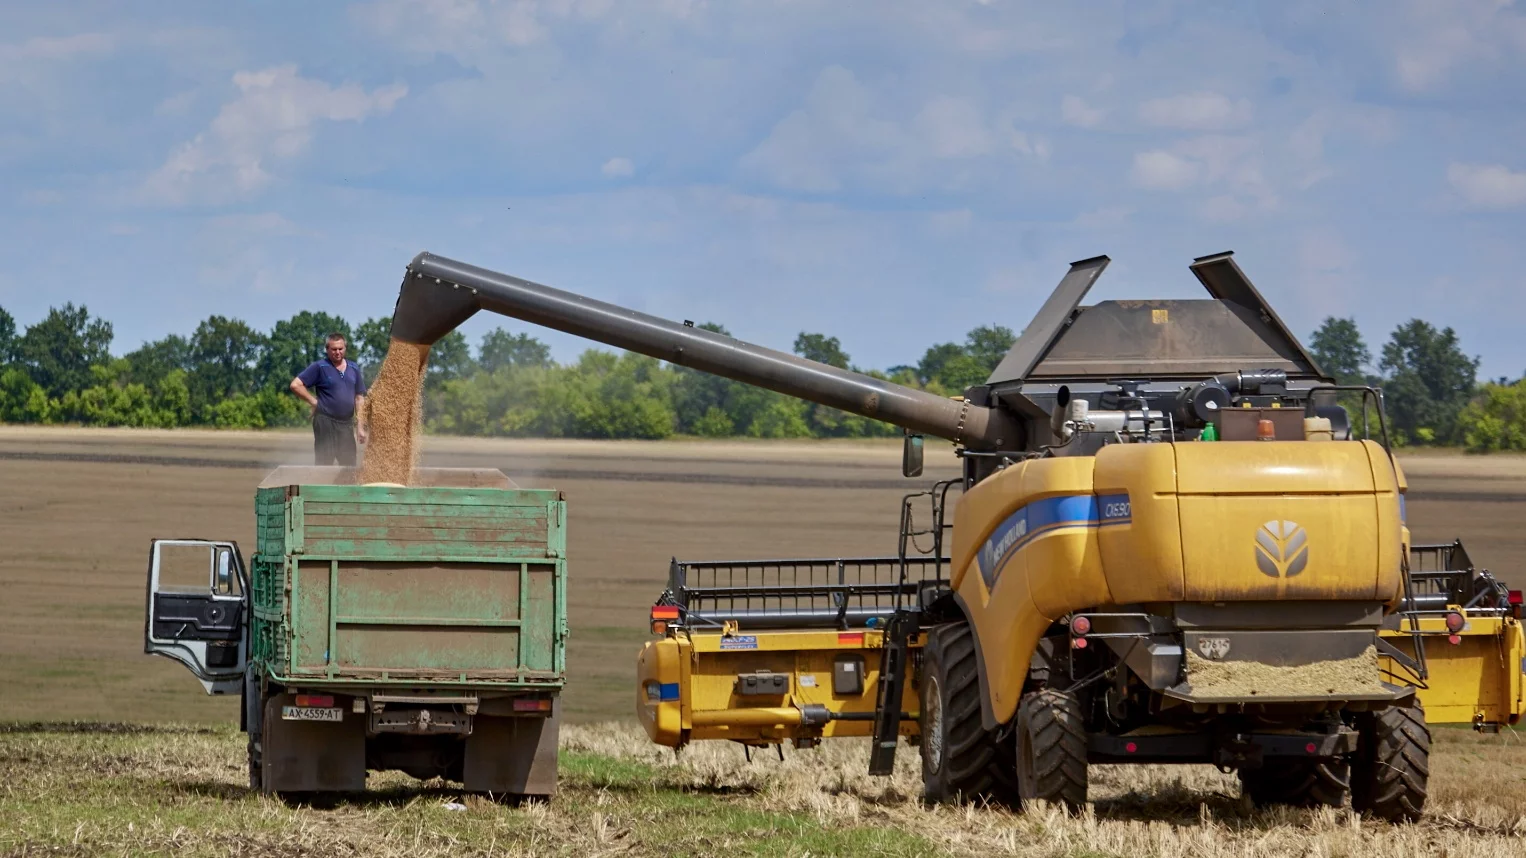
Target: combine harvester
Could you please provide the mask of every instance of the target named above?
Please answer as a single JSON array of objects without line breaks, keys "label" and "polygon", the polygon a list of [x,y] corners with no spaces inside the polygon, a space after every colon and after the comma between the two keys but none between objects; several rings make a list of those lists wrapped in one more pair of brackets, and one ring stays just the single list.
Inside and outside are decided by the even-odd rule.
[{"label": "combine harvester", "polygon": [[[1419,818],[1426,798],[1431,723],[1515,724],[1525,708],[1520,596],[1473,567],[1461,545],[1412,545],[1404,518],[1405,478],[1390,450],[1380,391],[1333,384],[1226,253],[1196,260],[1191,266],[1209,299],[1081,302],[1110,260],[1077,261],[986,383],[948,399],[425,253],[410,264],[400,291],[392,335],[430,345],[481,308],[904,427],[903,475],[921,476],[923,435],[953,441],[964,473],[903,498],[898,551],[879,558],[672,562],[669,587],[652,609],[653,640],[639,653],[638,715],[654,742],[677,748],[697,739],[808,746],[831,736],[872,736],[869,773],[889,774],[901,735],[919,744],[926,799],[1086,802],[1089,763],[1209,763],[1237,774],[1257,804],[1344,805],[1395,822]],[[1362,402],[1356,427],[1338,397]]]}]

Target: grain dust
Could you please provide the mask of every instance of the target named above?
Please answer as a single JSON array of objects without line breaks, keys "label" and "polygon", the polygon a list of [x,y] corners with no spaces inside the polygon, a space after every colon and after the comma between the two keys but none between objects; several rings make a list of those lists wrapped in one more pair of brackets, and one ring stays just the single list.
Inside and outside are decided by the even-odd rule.
[{"label": "grain dust", "polygon": [[419,457],[419,445],[422,435],[422,398],[424,374],[430,347],[393,339],[367,399],[369,438],[359,478],[361,484],[384,483],[399,485],[409,485]]},{"label": "grain dust", "polygon": [[1377,649],[1370,645],[1362,654],[1351,658],[1318,662],[1297,666],[1279,666],[1250,661],[1214,661],[1202,657],[1192,650],[1187,650],[1187,679],[1193,694],[1206,697],[1266,697],[1321,696],[1354,693],[1374,693],[1382,691]]}]

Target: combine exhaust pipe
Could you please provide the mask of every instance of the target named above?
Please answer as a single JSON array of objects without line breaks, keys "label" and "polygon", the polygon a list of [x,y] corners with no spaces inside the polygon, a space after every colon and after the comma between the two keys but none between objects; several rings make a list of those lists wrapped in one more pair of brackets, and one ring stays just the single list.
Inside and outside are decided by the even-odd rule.
[{"label": "combine exhaust pipe", "polygon": [[393,316],[392,338],[429,346],[482,309],[514,318],[898,426],[915,433],[944,438],[978,450],[1022,449],[1024,439],[1021,423],[1000,409],[936,395],[763,347],[425,252],[418,255],[407,268]]}]

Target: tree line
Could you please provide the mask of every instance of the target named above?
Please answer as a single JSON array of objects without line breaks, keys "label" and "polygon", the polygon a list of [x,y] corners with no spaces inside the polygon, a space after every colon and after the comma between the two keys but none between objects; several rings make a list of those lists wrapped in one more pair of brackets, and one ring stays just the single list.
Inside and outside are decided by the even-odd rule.
[{"label": "tree line", "polygon": [[[290,379],[312,361],[322,359],[325,335],[340,332],[349,342],[349,357],[373,380],[387,349],[390,317],[371,318],[357,325],[327,313],[300,312],[262,332],[237,319],[211,315],[187,335],[171,335],[120,355],[112,353],[113,325],[70,302],[24,330],[0,307],[0,422],[99,426],[260,428],[302,425],[308,411],[288,390]],[[897,427],[636,354],[589,349],[569,364],[554,361],[547,345],[533,337],[499,328],[486,333],[475,347],[457,330],[431,348],[425,391],[425,426],[432,432],[481,436],[657,439],[675,436],[783,438],[854,438],[898,435]],[[1382,387],[1392,436],[1399,444],[1461,446],[1480,451],[1526,450],[1526,380],[1477,380],[1479,360],[1464,353],[1454,331],[1415,318],[1394,329],[1375,360],[1354,319],[1329,317],[1307,341],[1318,362],[1341,382]],[[1016,338],[1003,326],[979,326],[961,341],[932,345],[917,362],[881,370],[855,366],[836,336],[801,331],[792,346],[796,355],[941,395],[955,395],[985,380]],[[701,328],[729,335],[723,326],[706,323]]]}]

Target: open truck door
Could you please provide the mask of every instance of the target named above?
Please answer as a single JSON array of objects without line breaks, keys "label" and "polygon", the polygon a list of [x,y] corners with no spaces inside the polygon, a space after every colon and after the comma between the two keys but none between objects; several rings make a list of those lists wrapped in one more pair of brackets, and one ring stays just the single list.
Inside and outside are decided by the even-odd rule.
[{"label": "open truck door", "polygon": [[247,617],[249,580],[236,542],[183,539],[157,539],[152,542],[149,567],[147,615],[145,627],[145,653],[167,656],[183,664],[200,680],[208,694],[232,694],[241,692],[248,655]]}]

